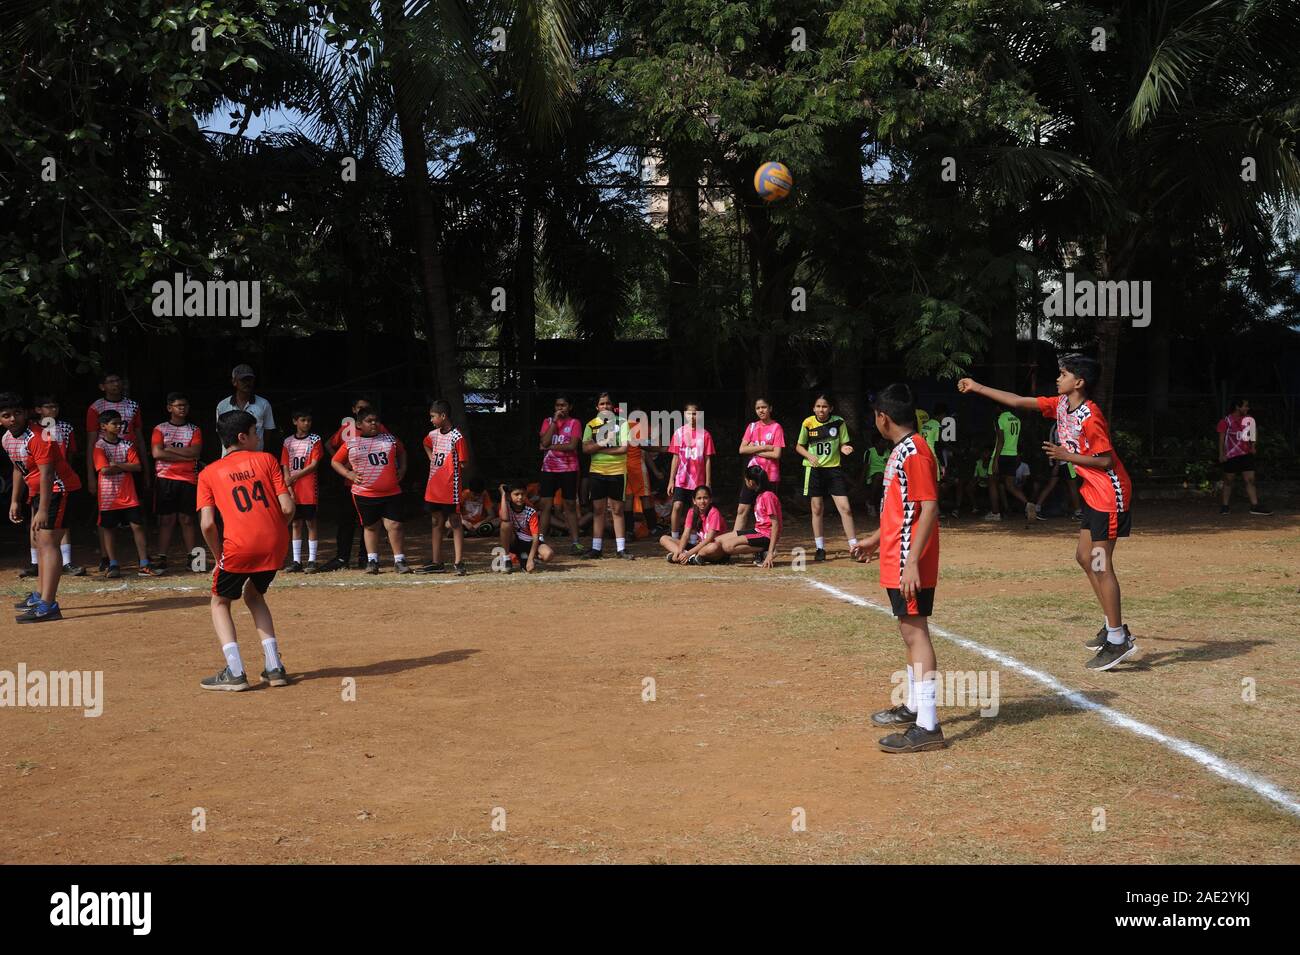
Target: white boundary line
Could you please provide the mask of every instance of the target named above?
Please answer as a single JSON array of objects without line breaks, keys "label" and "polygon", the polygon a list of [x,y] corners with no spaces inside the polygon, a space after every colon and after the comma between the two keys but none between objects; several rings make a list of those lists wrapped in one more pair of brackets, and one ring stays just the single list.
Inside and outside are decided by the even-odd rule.
[{"label": "white boundary line", "polygon": [[[1228,762],[1201,746],[1167,734],[1106,705],[1095,702],[1079,692],[1072,690],[1047,673],[1037,670],[1006,654],[932,624],[930,631],[957,645],[985,657],[1019,674],[1039,683],[1078,708],[1096,713],[1109,723],[1156,742],[1170,750],[1195,762],[1211,772],[1266,799],[1294,815],[1300,816],[1300,802],[1290,793],[1268,780]],[[845,601],[893,617],[889,609],[815,579],[806,579],[809,584]]]}]

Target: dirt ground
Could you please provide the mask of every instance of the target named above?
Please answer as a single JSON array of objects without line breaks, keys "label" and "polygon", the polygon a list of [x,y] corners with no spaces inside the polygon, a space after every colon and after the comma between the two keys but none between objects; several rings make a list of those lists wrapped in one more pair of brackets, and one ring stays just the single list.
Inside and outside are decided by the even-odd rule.
[{"label": "dirt ground", "polygon": [[[810,585],[811,578],[880,604],[877,570],[844,559],[764,572],[747,566],[671,568],[643,543],[636,563],[563,559],[532,577],[487,572],[487,542],[474,541],[469,578],[281,574],[269,594],[292,687],[234,694],[202,693],[196,683],[222,664],[207,612],[207,577],[180,573],[158,580],[66,580],[63,624],[4,628],[0,670],[103,670],[105,703],[98,719],[69,708],[0,708],[0,861],[104,863],[335,862],[1300,862],[1300,818],[1160,744],[1107,723],[1021,673],[937,638],[940,671],[998,671],[999,714],[981,718],[976,704],[940,707],[949,749],[907,757],[881,754],[869,713],[890,703],[890,675],[904,664],[896,626],[886,614],[849,604]],[[1083,669],[1100,613],[1073,559],[1074,527],[1061,519],[1032,527],[945,520],[936,625],[1005,654],[1122,713],[1204,748],[1300,800],[1300,516],[1255,517],[1149,505],[1115,555],[1139,657],[1105,674]],[[262,670],[261,654],[246,613],[236,616],[250,673]],[[24,592],[6,567],[7,592]]]}]

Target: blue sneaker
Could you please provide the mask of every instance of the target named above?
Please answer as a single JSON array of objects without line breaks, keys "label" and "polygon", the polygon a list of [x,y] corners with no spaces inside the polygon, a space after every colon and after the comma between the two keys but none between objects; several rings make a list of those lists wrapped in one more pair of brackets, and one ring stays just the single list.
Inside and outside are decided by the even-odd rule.
[{"label": "blue sneaker", "polygon": [[39,594],[32,592],[24,599],[14,604],[14,609],[22,611],[25,611],[36,605],[40,600]]},{"label": "blue sneaker", "polygon": [[17,616],[16,622],[20,624],[48,622],[62,619],[61,611],[57,602],[47,604],[41,602],[30,608],[26,613]]}]

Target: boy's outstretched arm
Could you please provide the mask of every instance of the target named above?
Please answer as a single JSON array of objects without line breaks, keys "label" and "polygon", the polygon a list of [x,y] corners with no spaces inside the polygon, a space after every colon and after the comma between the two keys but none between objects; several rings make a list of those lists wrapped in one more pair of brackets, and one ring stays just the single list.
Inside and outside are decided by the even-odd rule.
[{"label": "boy's outstretched arm", "polygon": [[1017,395],[1013,393],[999,390],[979,383],[970,378],[962,378],[957,383],[958,391],[962,393],[972,393],[977,394],[1009,407],[1026,410],[1038,410],[1037,398]]}]

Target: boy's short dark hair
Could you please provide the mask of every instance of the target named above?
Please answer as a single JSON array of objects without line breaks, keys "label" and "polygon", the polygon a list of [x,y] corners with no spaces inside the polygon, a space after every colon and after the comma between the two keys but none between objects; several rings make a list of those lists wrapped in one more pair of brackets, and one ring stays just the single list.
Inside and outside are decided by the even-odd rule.
[{"label": "boy's short dark hair", "polygon": [[517,490],[523,493],[527,494],[527,483],[522,480],[516,480],[509,483],[508,490],[512,493]]},{"label": "boy's short dark hair", "polygon": [[103,384],[108,378],[113,377],[124,378],[121,374],[115,371],[106,370],[100,375],[99,384]]},{"label": "boy's short dark hair", "polygon": [[48,405],[59,405],[60,403],[54,395],[46,393],[47,394],[39,394],[33,399],[33,407],[40,407]]},{"label": "boy's short dark hair", "polygon": [[291,415],[291,420],[295,420],[301,418],[312,418],[312,412],[309,408],[299,407],[292,410]]},{"label": "boy's short dark hair", "polygon": [[914,425],[916,418],[915,400],[911,389],[904,383],[894,383],[880,390],[873,401],[873,409],[877,412],[885,415],[896,424],[904,426]]},{"label": "boy's short dark hair", "polygon": [[1097,360],[1081,353],[1074,353],[1062,357],[1058,362],[1059,367],[1085,382],[1084,390],[1085,394],[1090,394],[1099,381],[1101,370],[1101,365]]},{"label": "boy's short dark hair", "polygon": [[0,411],[21,410],[26,410],[26,405],[21,396],[13,392],[4,392],[0,394]]},{"label": "boy's short dark hair", "polygon": [[1248,399],[1242,395],[1232,396],[1229,400],[1228,407],[1229,413],[1233,412],[1240,408]]},{"label": "boy's short dark hair", "polygon": [[430,405],[430,411],[438,413],[450,417],[451,409],[450,403],[443,399],[434,399]]},{"label": "boy's short dark hair", "polygon": [[166,399],[166,404],[169,405],[176,401],[184,401],[188,403],[190,400],[186,393],[178,391],[172,391],[167,394]]},{"label": "boy's short dark hair", "polygon": [[217,432],[224,448],[237,446],[239,435],[244,434],[256,426],[256,420],[253,415],[245,411],[236,409],[224,413],[217,418]]},{"label": "boy's short dark hair", "polygon": [[113,409],[107,409],[99,414],[98,419],[101,424],[122,420],[121,414],[117,411]]}]

